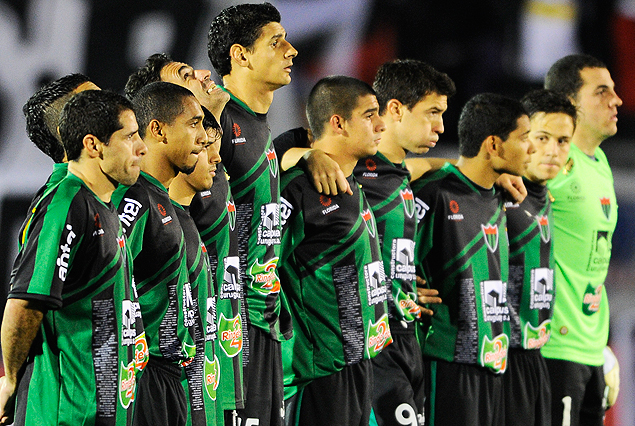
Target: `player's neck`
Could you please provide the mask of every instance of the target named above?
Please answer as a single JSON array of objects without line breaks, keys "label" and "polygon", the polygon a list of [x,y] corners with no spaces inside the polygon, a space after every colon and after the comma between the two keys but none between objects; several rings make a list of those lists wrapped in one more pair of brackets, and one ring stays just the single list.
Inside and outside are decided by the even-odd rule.
[{"label": "player's neck", "polygon": [[575,145],[584,153],[589,156],[595,156],[595,152],[605,138],[592,134],[581,126],[576,129],[571,141]]},{"label": "player's neck", "polygon": [[95,167],[96,163],[90,161],[85,159],[80,159],[80,161],[70,161],[68,164],[68,170],[73,174],[82,180],[87,187],[102,201],[106,203],[110,202],[112,194],[118,184],[102,172],[100,167]]},{"label": "player's neck", "polygon": [[460,156],[456,166],[470,181],[486,189],[491,189],[498,178],[501,175],[495,171],[488,162],[482,159],[478,156],[473,158],[468,158]]},{"label": "player's neck", "polygon": [[237,76],[228,75],[224,77],[224,87],[234,96],[243,102],[254,112],[262,114],[267,114],[273,100],[273,93],[275,89],[267,86],[262,83],[249,78],[246,76],[235,75]]},{"label": "player's neck", "polygon": [[196,192],[191,186],[185,179],[185,174],[179,173],[174,179],[171,183],[169,189],[169,194],[170,198],[178,203],[183,206],[189,206]]},{"label": "player's neck", "polygon": [[406,152],[400,145],[398,141],[393,133],[386,130],[382,135],[378,148],[378,151],[386,157],[390,162],[397,164],[401,164],[406,156]]},{"label": "player's neck", "polygon": [[312,147],[322,150],[332,158],[339,166],[344,175],[348,178],[352,173],[359,159],[342,149],[343,144],[341,142],[338,138],[331,138],[327,137],[321,139],[314,142]]},{"label": "player's neck", "polygon": [[177,174],[172,164],[163,156],[153,150],[148,149],[147,153],[142,157],[141,164],[141,170],[154,178],[162,184],[165,188],[169,188],[171,183]]}]

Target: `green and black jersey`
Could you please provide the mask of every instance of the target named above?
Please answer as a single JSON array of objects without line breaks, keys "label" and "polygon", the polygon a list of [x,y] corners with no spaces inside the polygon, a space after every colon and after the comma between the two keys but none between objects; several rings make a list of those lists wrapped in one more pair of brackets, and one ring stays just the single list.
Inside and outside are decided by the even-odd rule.
[{"label": "green and black jersey", "polygon": [[[190,207],[190,213],[195,222],[207,250],[212,272],[212,278],[216,295],[217,333],[218,338],[214,342],[216,355],[219,361],[219,371],[222,371],[216,402],[220,410],[231,410],[244,407],[243,375],[243,356],[247,356],[248,344],[245,315],[242,304],[243,296],[243,289],[239,258],[238,239],[236,224],[236,208],[223,166],[219,163],[211,191],[204,191],[195,195]],[[218,200],[225,200],[224,204]]]},{"label": "green and black jersey", "polygon": [[281,231],[280,226],[280,210],[279,165],[265,114],[257,114],[230,93],[231,97],[221,116],[221,125],[224,130],[220,153],[229,178],[232,194],[235,201],[240,263],[240,268],[244,284],[247,315],[248,323],[264,331],[273,339],[278,340],[291,333],[290,324],[281,324],[279,320],[280,312],[280,302],[279,297],[280,285],[276,269],[278,264]]},{"label": "green and black jersey", "polygon": [[450,362],[480,365],[498,373],[505,372],[509,342],[509,309],[507,305],[508,245],[505,214],[502,198],[494,189],[487,190],[477,186],[467,178],[454,166],[446,163],[442,169],[418,180],[412,184],[419,223],[417,233],[415,258],[429,286],[438,290],[443,303],[431,306],[434,312],[424,345],[424,354]]},{"label": "green and black jersey", "polygon": [[44,192],[24,233],[24,245],[11,286],[9,298],[41,301],[48,309],[44,316],[39,335],[32,346],[29,360],[31,372],[21,380],[29,380],[28,385],[21,382],[18,397],[18,416],[28,425],[82,424],[87,425],[126,425],[132,422],[132,405],[136,390],[136,380],[148,361],[148,349],[130,266],[131,254],[114,206],[110,203],[104,203],[75,175],[69,173],[64,179]]},{"label": "green and black jersey", "polygon": [[298,388],[317,378],[333,374],[345,367],[376,356],[392,341],[387,315],[385,275],[378,242],[375,218],[355,179],[351,175],[348,179],[354,195],[342,194],[331,197],[318,193],[302,169],[295,166],[283,175],[282,184],[283,257],[281,261],[280,271],[285,299],[288,303],[293,321],[294,333],[293,339],[283,343],[283,362],[286,387]]},{"label": "green and black jersey", "polygon": [[192,302],[193,298],[187,272],[185,244],[182,228],[166,189],[161,183],[147,173],[141,172],[137,183],[130,187],[120,186],[113,195],[112,201],[117,206],[120,220],[127,235],[134,260],[133,264],[134,276],[138,293],[151,356],[160,357],[177,364],[189,362],[195,354],[195,319],[199,315]]},{"label": "green and black jersey", "polygon": [[506,204],[507,225],[509,242],[509,277],[507,298],[510,311],[510,348],[538,349],[548,342],[551,332],[551,320],[553,312],[554,292],[554,262],[552,246],[553,225],[553,216],[546,186],[523,179],[528,195],[521,204]]},{"label": "green and black jersey", "polygon": [[[375,156],[360,160],[354,170],[354,174],[362,189],[375,216],[385,272],[387,276],[389,317],[391,321],[391,330],[393,334],[401,332],[414,333],[414,321],[422,316],[417,303],[414,257],[414,239],[416,227],[415,207],[413,193],[409,185],[410,175],[404,164],[393,164],[385,156],[378,152]],[[407,324],[407,328],[403,328],[402,322]]]}]

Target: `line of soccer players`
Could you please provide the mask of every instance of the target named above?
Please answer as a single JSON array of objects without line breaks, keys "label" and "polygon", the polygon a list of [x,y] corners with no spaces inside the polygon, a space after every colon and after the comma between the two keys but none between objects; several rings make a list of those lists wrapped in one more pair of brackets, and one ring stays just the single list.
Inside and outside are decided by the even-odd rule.
[{"label": "line of soccer players", "polygon": [[444,129],[442,116],[456,90],[451,78],[418,60],[396,60],[381,66],[372,86],[348,76],[322,78],[310,92],[306,111],[310,129],[293,129],[272,140],[266,117],[275,90],[289,83],[295,48],[288,42],[276,8],[266,3],[227,7],[212,21],[209,34],[208,55],[224,86],[215,86],[207,70],[196,70],[163,54],[152,55],[128,80],[125,97],[100,89],[81,74],[68,75],[40,89],[24,107],[30,139],[57,163],[49,179],[35,196],[23,226],[2,328],[2,349],[6,375],[0,379],[0,424],[235,425],[407,425],[602,424],[605,407],[616,398],[616,386],[606,387],[603,368],[608,329],[608,308],[604,287],[617,211],[611,173],[599,143],[616,132],[618,99],[606,65],[587,55],[569,55],[552,66],[544,90],[532,92],[519,101],[494,94],[478,94],[464,106],[459,121],[459,160],[405,157],[433,149]]}]

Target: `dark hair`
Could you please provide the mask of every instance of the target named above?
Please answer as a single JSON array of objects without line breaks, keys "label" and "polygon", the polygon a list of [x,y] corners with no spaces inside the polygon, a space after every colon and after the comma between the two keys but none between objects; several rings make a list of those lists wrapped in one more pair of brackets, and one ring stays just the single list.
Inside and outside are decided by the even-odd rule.
[{"label": "dark hair", "polygon": [[562,93],[570,98],[575,100],[579,91],[583,84],[583,81],[580,72],[585,68],[607,68],[604,63],[591,55],[583,54],[572,54],[564,57],[555,62],[548,71],[545,79],[544,88]]},{"label": "dark hair", "polygon": [[458,125],[459,147],[459,155],[469,158],[477,157],[484,140],[490,136],[496,136],[505,141],[518,126],[518,119],[522,116],[527,114],[522,105],[519,101],[498,94],[484,93],[475,96],[466,103],[461,112]]},{"label": "dark hair", "polygon": [[67,75],[44,86],[34,93],[24,105],[23,110],[26,120],[26,129],[29,139],[44,153],[58,163],[63,161],[65,154],[64,148],[59,137],[57,129],[61,112],[67,101],[74,95],[73,91],[82,84],[91,80],[83,74],[76,73]]},{"label": "dark hair", "polygon": [[434,93],[451,97],[456,93],[456,88],[454,83],[447,74],[438,71],[426,63],[418,60],[406,59],[384,63],[378,70],[373,84],[373,88],[377,94],[377,98],[380,108],[380,114],[384,113],[387,103],[392,99],[398,100],[410,110],[428,95]]},{"label": "dark hair", "polygon": [[174,62],[170,56],[164,53],[156,53],[147,58],[144,65],[132,74],[129,77],[124,89],[125,94],[128,99],[132,99],[141,88],[153,82],[161,81],[160,71],[169,63]]},{"label": "dark hair", "polygon": [[272,22],[280,23],[281,17],[279,11],[270,3],[266,2],[261,4],[242,4],[229,7],[221,11],[212,21],[208,35],[208,56],[216,72],[222,77],[231,73],[230,49],[232,45],[238,44],[251,51],[256,40],[260,37],[263,27]]},{"label": "dark hair", "polygon": [[59,131],[69,161],[79,159],[83,146],[83,140],[86,135],[92,135],[107,145],[113,133],[123,128],[120,119],[121,113],[126,110],[134,111],[131,102],[120,94],[105,90],[91,90],[79,93],[71,98],[64,107],[60,118]]},{"label": "dark hair", "polygon": [[314,141],[320,139],[324,131],[325,124],[328,123],[331,117],[336,114],[342,116],[344,119],[349,120],[353,111],[357,106],[359,98],[368,94],[375,95],[375,93],[371,86],[360,80],[351,77],[343,76],[328,76],[318,81],[312,89],[309,95],[306,108],[306,114],[313,135]]},{"label": "dark hair", "polygon": [[542,112],[546,114],[557,113],[563,113],[571,117],[575,128],[577,117],[577,110],[568,97],[561,93],[545,89],[529,91],[521,100],[521,103],[529,116],[531,118],[534,114]]},{"label": "dark hair", "polygon": [[157,120],[162,123],[172,124],[176,118],[184,111],[183,99],[189,96],[195,97],[190,90],[181,86],[171,83],[159,81],[151,83],[141,88],[132,100],[137,117],[137,121],[139,126],[139,134],[141,138],[145,138],[147,127],[152,120]]}]

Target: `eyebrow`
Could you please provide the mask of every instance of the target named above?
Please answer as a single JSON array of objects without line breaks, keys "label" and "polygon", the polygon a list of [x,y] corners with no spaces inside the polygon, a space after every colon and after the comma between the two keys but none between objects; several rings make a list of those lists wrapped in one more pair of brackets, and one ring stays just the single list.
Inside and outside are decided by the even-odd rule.
[{"label": "eyebrow", "polygon": [[364,115],[368,113],[371,113],[378,112],[379,108],[375,107],[374,108],[370,108],[363,112],[362,115]]},{"label": "eyebrow", "polygon": [[186,69],[193,71],[193,68],[191,66],[187,65],[183,65],[179,68],[178,73],[180,76],[181,74],[181,72]]}]

